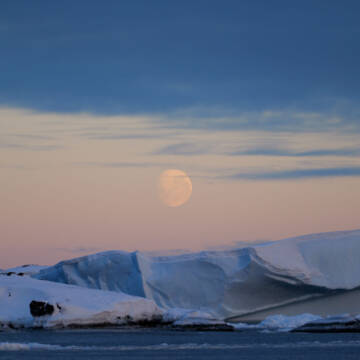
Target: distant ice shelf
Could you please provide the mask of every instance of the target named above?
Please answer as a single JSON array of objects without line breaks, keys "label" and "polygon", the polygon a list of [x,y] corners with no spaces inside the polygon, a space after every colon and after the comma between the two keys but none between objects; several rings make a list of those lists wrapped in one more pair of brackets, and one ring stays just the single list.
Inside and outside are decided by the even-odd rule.
[{"label": "distant ice shelf", "polygon": [[360,230],[350,231],[316,234],[293,238],[224,251],[207,251],[177,255],[157,255],[141,252],[110,251],[63,261],[55,265],[41,269],[32,275],[36,279],[75,285],[81,287],[123,293],[153,301],[158,307],[167,311],[177,308],[205,313],[212,318],[238,322],[259,322],[272,315],[279,314],[290,316],[309,313],[319,316],[337,315],[346,312],[360,314]]}]

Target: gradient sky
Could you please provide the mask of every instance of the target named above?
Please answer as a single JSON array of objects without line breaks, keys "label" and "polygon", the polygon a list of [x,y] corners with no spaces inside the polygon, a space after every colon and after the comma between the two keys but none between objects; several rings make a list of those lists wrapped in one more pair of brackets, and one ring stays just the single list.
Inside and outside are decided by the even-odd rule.
[{"label": "gradient sky", "polygon": [[[217,248],[240,242],[278,239],[308,233],[360,228],[360,29],[358,1],[306,0],[301,1],[219,0],[87,1],[2,0],[0,7],[0,268],[26,263],[50,264],[62,259],[109,249],[138,250]],[[193,193],[189,202],[179,208],[168,208],[159,201],[156,184],[160,173],[169,168],[177,168],[187,172],[193,182]]]}]

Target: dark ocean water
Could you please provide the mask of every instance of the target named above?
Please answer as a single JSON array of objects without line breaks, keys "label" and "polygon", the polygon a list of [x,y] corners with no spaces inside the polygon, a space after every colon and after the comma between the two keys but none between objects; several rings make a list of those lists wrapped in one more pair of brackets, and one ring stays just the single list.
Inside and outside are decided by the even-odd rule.
[{"label": "dark ocean water", "polygon": [[269,359],[273,360],[280,359],[288,360],[307,359],[321,360],[360,359],[360,334],[329,334],[267,333],[254,331],[234,332],[199,332],[151,329],[139,330],[122,330],[107,329],[103,330],[59,330],[55,331],[41,330],[0,332],[0,360],[21,359],[148,359],[252,359],[256,360]]}]

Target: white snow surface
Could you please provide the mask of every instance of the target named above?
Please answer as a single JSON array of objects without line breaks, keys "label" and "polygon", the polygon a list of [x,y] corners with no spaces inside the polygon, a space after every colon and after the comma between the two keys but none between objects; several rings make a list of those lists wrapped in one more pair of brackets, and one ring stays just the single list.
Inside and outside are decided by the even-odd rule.
[{"label": "white snow surface", "polygon": [[[115,324],[125,324],[130,316],[133,321],[152,320],[160,316],[164,313],[153,301],[143,298],[131,296],[123,293],[84,288],[76,286],[38,280],[27,277],[11,276],[0,276],[0,326],[10,325],[17,327],[47,327],[75,325]],[[33,300],[46,302],[54,306],[55,310],[53,314],[34,318],[31,314],[29,305]]]},{"label": "white snow surface", "polygon": [[[217,319],[223,319],[242,316],[268,310],[281,308],[288,305],[320,298],[327,298],[336,293],[349,292],[360,286],[360,230],[353,231],[315,234],[223,251],[209,251],[162,256],[141,252],[110,251],[64,261],[40,271],[32,276],[38,279],[77,285],[82,287],[108,290],[146,298],[154,301],[159,307],[170,310],[178,308],[187,311],[199,311]],[[359,303],[358,313],[360,313],[360,302],[353,300],[352,304]],[[346,308],[339,312],[348,312]]]}]

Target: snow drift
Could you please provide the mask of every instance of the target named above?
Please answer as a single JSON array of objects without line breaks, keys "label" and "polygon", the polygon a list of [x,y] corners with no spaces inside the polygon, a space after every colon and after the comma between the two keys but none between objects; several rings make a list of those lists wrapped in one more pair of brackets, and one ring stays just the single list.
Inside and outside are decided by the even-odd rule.
[{"label": "snow drift", "polygon": [[224,251],[207,251],[180,255],[158,256],[141,252],[110,251],[60,262],[56,265],[42,269],[32,276],[38,279],[75,285],[82,287],[123,293],[152,300],[163,309],[177,308],[201,311],[216,318],[238,321],[259,321],[270,315],[276,314],[295,315],[308,312],[318,315],[325,316],[347,312],[360,313],[360,230],[354,231],[316,234]]}]

